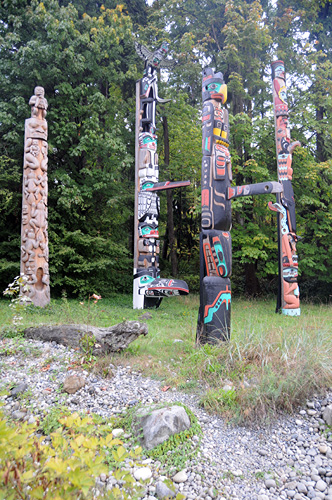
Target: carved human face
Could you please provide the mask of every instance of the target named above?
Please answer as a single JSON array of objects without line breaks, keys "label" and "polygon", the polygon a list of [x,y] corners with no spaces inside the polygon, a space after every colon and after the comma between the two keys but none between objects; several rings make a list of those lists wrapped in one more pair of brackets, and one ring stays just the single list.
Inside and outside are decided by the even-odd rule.
[{"label": "carved human face", "polygon": [[44,97],[44,88],[40,86],[36,86],[38,87],[35,87],[34,92],[36,96],[40,97]]}]

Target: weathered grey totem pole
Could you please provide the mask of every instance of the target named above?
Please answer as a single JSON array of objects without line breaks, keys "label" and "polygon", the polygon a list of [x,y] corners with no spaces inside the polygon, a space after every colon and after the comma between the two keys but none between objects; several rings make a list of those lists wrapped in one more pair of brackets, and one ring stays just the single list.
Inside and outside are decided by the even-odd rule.
[{"label": "weathered grey totem pole", "polygon": [[197,341],[201,343],[215,343],[219,341],[229,339],[230,335],[231,311],[231,284],[230,279],[232,270],[231,221],[231,200],[243,196],[276,193],[283,191],[279,182],[269,182],[240,186],[231,186],[232,176],[231,160],[228,148],[229,144],[229,132],[228,113],[226,109],[221,106],[225,104],[227,97],[227,87],[220,72],[215,74],[212,68],[207,68],[203,71],[202,92],[203,103],[202,122],[202,141],[201,202],[202,206],[200,244],[200,304],[198,316],[197,335]]},{"label": "weathered grey totem pole", "polygon": [[135,45],[138,55],[146,61],[143,76],[136,84],[136,138],[135,161],[135,186],[134,245],[134,272],[133,295],[133,308],[140,309],[151,307],[158,307],[163,297],[175,296],[189,293],[187,284],[183,281],[171,279],[161,279],[159,267],[159,241],[158,222],[160,202],[157,192],[162,190],[189,185],[189,181],[171,182],[158,182],[159,174],[156,127],[156,102],[164,103],[169,101],[161,99],[158,95],[157,74],[157,68],[171,68],[175,63],[165,59],[168,49],[166,43],[162,43],[161,47],[153,53],[144,46],[136,42]]},{"label": "weathered grey totem pole", "polygon": [[48,253],[47,212],[48,182],[47,173],[48,153],[46,112],[48,105],[44,95],[44,88],[39,86],[34,89],[34,93],[29,102],[31,109],[31,117],[25,121],[25,132],[23,178],[22,211],[21,244],[21,262],[20,267],[21,273],[28,277],[28,291],[21,291],[21,294],[28,296],[36,306],[44,307],[49,303],[50,299]]},{"label": "weathered grey totem pole", "polygon": [[281,310],[282,314],[293,316],[300,316],[300,311],[299,288],[297,283],[298,273],[298,259],[296,251],[296,243],[298,239],[296,232],[295,205],[294,194],[292,184],[292,153],[296,146],[301,146],[298,141],[291,143],[288,119],[288,107],[286,97],[286,84],[284,64],[283,61],[276,61],[271,64],[275,125],[276,150],[277,156],[278,179],[283,187],[283,192],[277,195],[277,203],[273,204],[269,202],[269,207],[273,210],[277,212],[278,222],[279,286],[277,304],[277,312]]}]

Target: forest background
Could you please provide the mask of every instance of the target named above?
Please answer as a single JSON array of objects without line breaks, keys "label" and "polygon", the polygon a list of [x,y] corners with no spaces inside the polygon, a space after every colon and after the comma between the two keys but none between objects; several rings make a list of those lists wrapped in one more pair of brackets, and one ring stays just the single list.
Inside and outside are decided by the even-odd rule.
[{"label": "forest background", "polygon": [[[82,296],[96,292],[109,297],[116,293],[131,293],[133,261],[135,114],[135,83],[142,75],[144,62],[135,53],[134,39],[156,50],[164,39],[170,43],[170,55],[178,63],[170,74],[162,71],[159,80],[159,96],[173,99],[168,105],[158,105],[157,124],[160,180],[191,180],[191,187],[162,194],[160,221],[161,247],[160,264],[162,276],[186,279],[192,292],[199,289],[200,174],[201,170],[201,70],[208,65],[223,73],[228,87],[227,107],[230,114],[230,144],[234,183],[238,185],[277,179],[270,62],[279,58],[285,61],[292,141],[299,140],[302,145],[293,154],[293,184],[296,202],[299,264],[301,295],[328,301],[332,294],[332,212],[331,207],[332,133],[332,2],[314,0],[155,0],[149,5],[143,0],[128,0],[119,5],[114,0],[44,0],[0,0],[0,288],[4,289],[19,271],[24,133],[24,120],[30,116],[29,100],[36,85],[43,85],[48,102],[49,150],[48,176],[49,180],[49,258],[52,295]],[[250,296],[277,292],[277,231],[275,214],[266,207],[273,195],[237,199],[232,204],[233,292]]]}]

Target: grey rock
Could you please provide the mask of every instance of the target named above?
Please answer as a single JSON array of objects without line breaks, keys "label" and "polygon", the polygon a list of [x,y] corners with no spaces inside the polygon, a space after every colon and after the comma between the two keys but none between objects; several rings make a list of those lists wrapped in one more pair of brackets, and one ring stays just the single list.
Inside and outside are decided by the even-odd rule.
[{"label": "grey rock", "polygon": [[36,420],[34,416],[32,414],[28,419],[28,424],[34,424]]},{"label": "grey rock", "polygon": [[267,479],[265,482],[265,484],[266,488],[270,489],[271,488],[275,488],[276,486],[276,481],[272,479]]},{"label": "grey rock", "polygon": [[307,492],[307,488],[305,484],[301,482],[298,482],[297,484],[297,488],[299,492],[299,493],[303,493],[306,494]]},{"label": "grey rock", "polygon": [[190,420],[186,412],[183,407],[176,405],[157,409],[154,407],[149,407],[142,409],[137,412],[133,420],[133,429],[136,435],[147,450],[150,450],[166,440],[171,436],[190,428]]},{"label": "grey rock", "polygon": [[321,492],[317,492],[317,490],[315,493],[316,497],[315,495],[314,500],[325,500],[325,494]]},{"label": "grey rock", "polygon": [[321,491],[319,492],[324,492],[327,487],[327,483],[321,479],[319,480],[318,480],[315,486],[316,490]]},{"label": "grey rock", "polygon": [[162,481],[158,481],[156,484],[156,494],[159,499],[168,498],[172,498],[176,496],[175,489],[173,490]]},{"label": "grey rock", "polygon": [[26,417],[26,412],[23,412],[19,410],[15,410],[11,415],[13,419],[17,420],[21,420],[25,418],[23,417]]},{"label": "grey rock", "polygon": [[14,397],[18,396],[18,395],[22,394],[27,390],[28,386],[28,384],[24,383],[18,383],[10,392],[11,396]]},{"label": "grey rock", "polygon": [[323,414],[323,418],[326,424],[330,426],[332,426],[332,405],[330,404],[324,409]]}]

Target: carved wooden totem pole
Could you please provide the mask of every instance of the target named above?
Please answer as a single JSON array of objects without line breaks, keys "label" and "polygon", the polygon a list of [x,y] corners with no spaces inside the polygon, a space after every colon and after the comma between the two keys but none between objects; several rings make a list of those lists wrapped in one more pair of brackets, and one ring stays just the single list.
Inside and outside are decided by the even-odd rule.
[{"label": "carved wooden totem pole", "polygon": [[231,186],[232,176],[231,160],[228,148],[229,144],[229,134],[228,111],[221,106],[227,101],[227,87],[220,72],[215,74],[212,68],[207,68],[203,71],[202,92],[203,103],[202,122],[202,143],[201,200],[202,206],[200,244],[200,304],[198,316],[197,335],[197,341],[201,343],[216,343],[222,340],[228,340],[230,336],[231,308],[231,284],[230,280],[232,268],[231,223],[231,200],[239,197],[282,192],[282,186],[277,182],[268,182],[239,186]]},{"label": "carved wooden totem pole", "polygon": [[232,179],[231,161],[228,148],[229,140],[228,111],[221,106],[227,101],[227,87],[224,82],[222,73],[215,73],[212,69],[208,68],[203,71],[202,94],[203,101],[202,124],[202,149],[201,194],[202,204],[200,246],[200,304],[198,321],[197,338],[199,342],[203,343],[215,340],[226,340],[230,334],[231,294],[231,285],[230,281],[232,258],[231,238],[230,234],[231,224],[231,201],[227,199],[227,190]]},{"label": "carved wooden totem pole", "polygon": [[25,121],[25,131],[23,179],[22,214],[21,243],[21,273],[28,277],[28,291],[20,294],[28,296],[36,306],[44,307],[49,303],[50,298],[48,254],[47,211],[48,181],[47,176],[48,153],[46,112],[48,105],[44,95],[44,88],[39,86],[34,89],[34,93],[29,102],[31,109],[31,117]]},{"label": "carved wooden totem pole", "polygon": [[282,314],[293,316],[300,316],[299,288],[297,283],[298,275],[298,259],[296,251],[296,243],[298,239],[296,232],[295,205],[294,194],[292,184],[292,153],[296,146],[301,146],[298,141],[291,143],[288,119],[288,107],[286,97],[286,85],[284,64],[283,61],[276,61],[271,64],[272,70],[272,79],[275,125],[276,149],[277,157],[278,179],[283,187],[283,192],[277,196],[277,203],[273,204],[269,202],[269,207],[278,213],[278,222],[279,272],[279,287],[277,303],[277,312],[281,310]]},{"label": "carved wooden totem pole", "polygon": [[157,192],[162,190],[189,185],[189,181],[173,182],[158,182],[159,174],[156,127],[156,102],[164,103],[169,101],[161,99],[158,95],[157,74],[157,68],[171,68],[175,63],[165,59],[168,49],[166,43],[162,43],[161,47],[154,52],[136,42],[135,45],[137,53],[145,60],[145,66],[143,76],[136,84],[136,139],[135,162],[135,186],[134,247],[134,272],[133,295],[133,308],[140,309],[151,307],[158,307],[163,297],[175,296],[189,293],[187,284],[183,281],[171,279],[161,279],[159,267],[159,241],[158,222],[160,202]]}]

